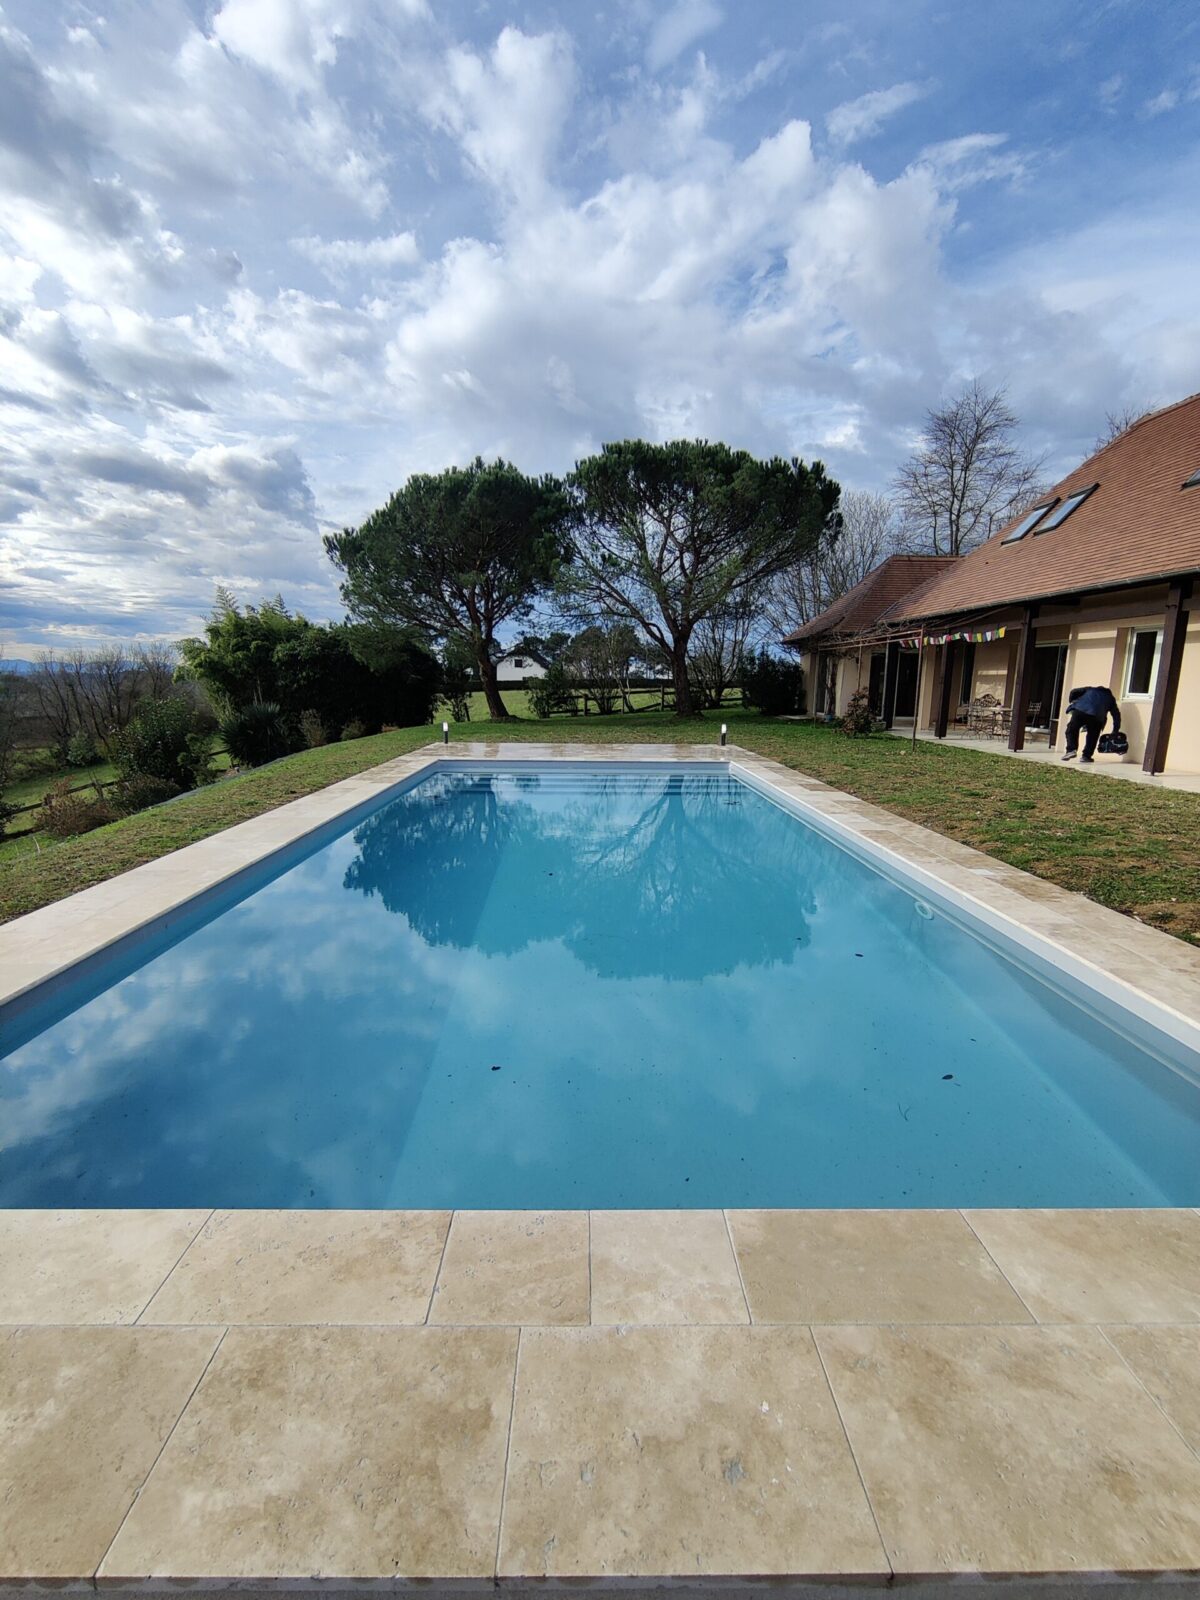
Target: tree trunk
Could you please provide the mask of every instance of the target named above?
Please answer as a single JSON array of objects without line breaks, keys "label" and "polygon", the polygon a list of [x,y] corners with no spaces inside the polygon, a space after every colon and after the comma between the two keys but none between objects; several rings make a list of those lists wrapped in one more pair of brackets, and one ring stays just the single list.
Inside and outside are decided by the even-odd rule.
[{"label": "tree trunk", "polygon": [[477,658],[482,687],[486,701],[490,720],[499,721],[510,720],[510,715],[500,695],[496,665],[485,649]]},{"label": "tree trunk", "polygon": [[675,715],[680,718],[691,718],[699,715],[695,706],[688,677],[688,639],[676,639],[673,644],[672,655],[672,668],[675,697]]}]

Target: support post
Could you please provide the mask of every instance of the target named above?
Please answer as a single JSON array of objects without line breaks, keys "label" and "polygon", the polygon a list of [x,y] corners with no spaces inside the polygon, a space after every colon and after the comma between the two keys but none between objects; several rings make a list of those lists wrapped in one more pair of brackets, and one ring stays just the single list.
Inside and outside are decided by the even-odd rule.
[{"label": "support post", "polygon": [[956,641],[950,640],[940,650],[940,673],[937,685],[936,705],[935,738],[945,739],[948,729],[951,705],[951,697],[956,646]]},{"label": "support post", "polygon": [[918,641],[917,667],[914,706],[911,739],[911,749],[915,752],[921,708],[921,695],[925,641],[925,632],[923,624]]},{"label": "support post", "polygon": [[898,683],[898,673],[900,645],[890,641],[886,646],[883,696],[882,701],[882,718],[885,728],[891,729],[893,725]]},{"label": "support post", "polygon": [[1151,774],[1162,772],[1165,767],[1172,726],[1187,628],[1188,604],[1192,591],[1192,579],[1179,579],[1171,584],[1168,595],[1158,671],[1142,769]]},{"label": "support post", "polygon": [[1024,747],[1026,718],[1032,684],[1036,641],[1034,624],[1038,609],[1036,605],[1028,605],[1024,610],[1015,689],[1008,743],[1008,749],[1018,751]]}]

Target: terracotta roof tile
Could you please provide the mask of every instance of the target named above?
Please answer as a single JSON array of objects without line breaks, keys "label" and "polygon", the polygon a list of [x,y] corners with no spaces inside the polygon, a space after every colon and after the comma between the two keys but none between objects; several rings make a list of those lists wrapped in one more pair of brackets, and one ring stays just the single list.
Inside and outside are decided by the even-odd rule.
[{"label": "terracotta roof tile", "polygon": [[1200,487],[1180,487],[1200,466],[1200,394],[1146,417],[1070,473],[1051,492],[1060,499],[1096,483],[1099,487],[1059,527],[1005,545],[1002,540],[1020,519],[1016,518],[987,543],[965,556],[892,609],[891,619],[914,619],[1037,599],[1049,596],[1200,572]]},{"label": "terracotta roof tile", "polygon": [[831,633],[853,634],[873,625],[907,597],[949,566],[956,565],[959,558],[944,556],[896,555],[887,559],[824,612],[785,638],[784,644],[803,643]]}]

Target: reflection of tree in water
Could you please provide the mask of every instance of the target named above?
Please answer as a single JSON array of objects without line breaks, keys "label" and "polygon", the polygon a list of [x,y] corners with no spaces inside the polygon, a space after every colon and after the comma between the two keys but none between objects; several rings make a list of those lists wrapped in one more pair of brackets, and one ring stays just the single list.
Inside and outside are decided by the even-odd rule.
[{"label": "reflection of tree in water", "polygon": [[345,871],[345,888],[378,897],[389,912],[404,916],[429,944],[464,947],[473,943],[503,853],[524,826],[526,807],[500,803],[490,782],[472,781],[464,785],[451,780],[420,785],[365,821],[353,834],[360,853]]},{"label": "reflection of tree in water", "polygon": [[431,943],[476,947],[489,954],[514,954],[536,941],[557,939],[600,976],[696,979],[731,971],[738,965],[786,961],[809,941],[807,918],[814,911],[812,838],[802,826],[724,778],[610,775],[585,780],[583,793],[570,785],[557,806],[499,799],[491,785],[476,782],[431,795],[418,790],[368,820],[354,833],[359,854],[346,872],[346,887],[378,897]]}]

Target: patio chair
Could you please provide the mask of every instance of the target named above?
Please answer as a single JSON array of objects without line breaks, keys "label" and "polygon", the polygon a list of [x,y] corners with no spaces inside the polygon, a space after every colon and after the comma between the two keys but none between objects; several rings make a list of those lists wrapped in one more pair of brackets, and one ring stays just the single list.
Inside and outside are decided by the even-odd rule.
[{"label": "patio chair", "polygon": [[971,703],[968,716],[968,728],[971,733],[987,736],[991,733],[995,709],[999,706],[999,699],[990,693],[986,693],[975,698]]}]

